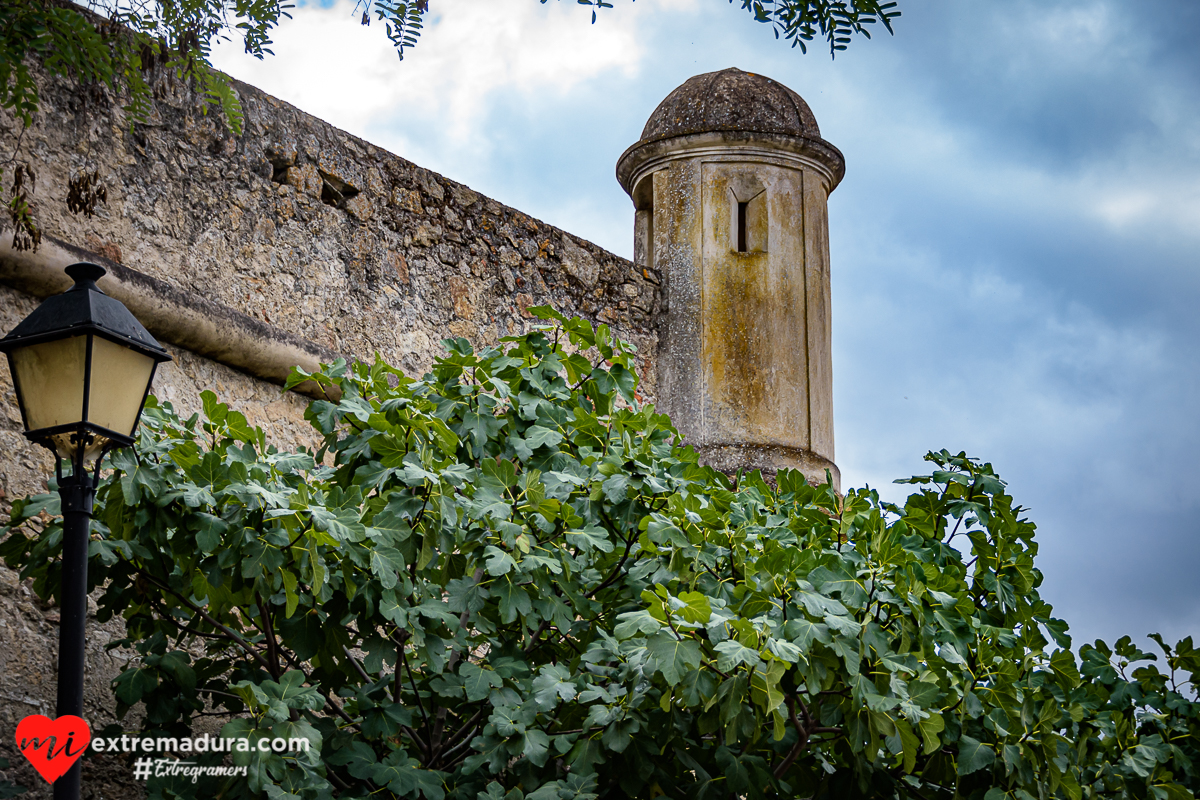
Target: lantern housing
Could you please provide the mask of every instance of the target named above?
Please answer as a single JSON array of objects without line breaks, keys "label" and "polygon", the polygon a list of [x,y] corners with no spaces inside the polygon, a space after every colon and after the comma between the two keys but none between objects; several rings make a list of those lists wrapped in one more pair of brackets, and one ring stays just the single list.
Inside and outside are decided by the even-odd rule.
[{"label": "lantern housing", "polygon": [[0,342],[0,351],[7,355],[27,438],[46,447],[75,464],[88,463],[109,448],[132,445],[138,421],[158,364],[172,358],[123,304],[100,291],[95,282],[107,272],[103,267],[86,262],[73,264],[64,270],[76,282],[67,292],[48,298]]}]

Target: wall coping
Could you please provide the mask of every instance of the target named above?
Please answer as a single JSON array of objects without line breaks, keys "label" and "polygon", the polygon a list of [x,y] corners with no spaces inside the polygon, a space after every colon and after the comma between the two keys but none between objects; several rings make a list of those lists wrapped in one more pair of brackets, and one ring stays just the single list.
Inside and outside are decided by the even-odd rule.
[{"label": "wall coping", "polygon": [[[112,261],[96,253],[45,235],[37,252],[17,251],[12,246],[12,232],[0,236],[0,283],[42,299],[66,290],[73,283],[62,268],[77,261],[91,261],[109,270],[97,285],[108,295],[123,303],[156,338],[282,387],[295,365],[311,373],[342,356],[334,351],[197,294],[174,287],[164,281]],[[323,398],[327,396],[315,383],[307,382],[294,390],[312,397]]]}]

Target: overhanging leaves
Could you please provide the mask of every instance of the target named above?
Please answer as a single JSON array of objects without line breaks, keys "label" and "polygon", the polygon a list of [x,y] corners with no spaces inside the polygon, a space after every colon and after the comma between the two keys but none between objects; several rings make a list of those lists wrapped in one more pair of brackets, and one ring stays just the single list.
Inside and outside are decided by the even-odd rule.
[{"label": "overhanging leaves", "polygon": [[[632,356],[607,328],[547,315],[564,329],[536,331],[481,350],[459,339],[420,381],[382,364],[335,364],[305,378],[341,391],[341,402],[314,402],[308,416],[329,459],[274,450],[241,414],[206,396],[205,417],[190,422],[151,400],[140,429],[139,458],[120,453],[99,489],[93,579],[102,581],[99,616],[123,616],[136,657],[113,685],[121,710],[137,705],[147,735],[185,736],[202,715],[217,715],[238,741],[285,734],[311,743],[310,753],[234,752],[249,780],[197,782],[188,797],[265,796],[270,800],[373,797],[538,798],[854,796],[900,800],[1187,800],[1196,787],[1198,707],[1189,684],[1200,663],[1191,639],[1164,649],[1163,672],[1129,639],[1069,651],[1066,626],[1038,594],[1035,530],[989,466],[961,454],[931,453],[932,474],[909,480],[915,491],[902,507],[886,504],[868,489],[837,494],[784,470],[773,485],[754,473],[734,482],[697,462],[665,419],[631,392]],[[62,533],[50,500],[17,499],[0,553],[45,598],[56,584]],[[947,543],[956,526],[967,538],[969,553]]]}]

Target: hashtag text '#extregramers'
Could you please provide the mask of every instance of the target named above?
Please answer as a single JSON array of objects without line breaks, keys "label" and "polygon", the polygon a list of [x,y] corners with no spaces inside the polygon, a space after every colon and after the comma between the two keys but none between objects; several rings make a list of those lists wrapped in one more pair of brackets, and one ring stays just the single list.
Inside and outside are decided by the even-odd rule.
[{"label": "hashtag text '#extregramers'", "polygon": [[244,766],[199,765],[191,762],[167,758],[153,759],[146,757],[140,757],[135,761],[133,777],[137,780],[146,780],[152,777],[173,777],[177,776],[190,777],[193,784],[202,776],[226,777],[247,776],[248,767]]}]

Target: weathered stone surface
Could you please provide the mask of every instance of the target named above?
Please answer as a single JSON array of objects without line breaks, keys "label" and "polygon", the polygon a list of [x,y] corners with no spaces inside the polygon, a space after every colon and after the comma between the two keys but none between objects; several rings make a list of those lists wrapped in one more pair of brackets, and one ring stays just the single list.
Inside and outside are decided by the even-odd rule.
[{"label": "weathered stone surface", "polygon": [[[840,152],[820,139],[815,120],[800,96],[768,78],[732,70],[694,77],[672,93],[652,116],[640,141],[622,155],[617,175],[636,205],[635,248],[639,265],[663,275],[668,302],[661,312],[662,343],[657,352],[661,405],[704,462],[723,470],[798,468],[813,482],[823,482],[828,468],[837,487],[840,477],[834,459],[827,199],[845,168]],[[640,297],[641,286],[631,283],[627,295]]]},{"label": "weathered stone surface", "polygon": [[[623,284],[639,287],[639,297],[656,298],[655,277],[596,247],[539,221],[346,134],[248,86],[238,85],[246,110],[246,132],[240,139],[225,132],[216,114],[202,115],[185,98],[157,103],[155,126],[129,126],[118,108],[80,111],[68,85],[51,82],[45,88],[46,107],[37,125],[26,134],[24,149],[38,171],[37,215],[48,234],[93,250],[111,259],[346,354],[369,357],[376,349],[391,360],[428,364],[455,310],[444,301],[446,278],[465,269],[480,286],[476,341],[517,330],[524,322],[506,282],[563,311],[595,318],[604,308],[614,308],[617,332],[649,353],[654,343],[653,302],[635,307]],[[109,199],[92,219],[69,215],[62,202],[69,171],[86,163],[99,167],[109,186]],[[430,332],[431,349],[418,354],[397,352],[391,331],[417,328]],[[9,134],[15,131],[11,117],[3,117]]]},{"label": "weathered stone surface", "polygon": [[[246,111],[244,136],[228,134],[215,113],[202,114],[194,97],[178,90],[160,91],[149,125],[130,125],[117,104],[94,100],[85,107],[73,85],[39,76],[44,108],[24,138],[19,158],[30,160],[38,176],[34,210],[46,234],[348,357],[371,359],[375,353],[415,374],[429,366],[443,338],[460,335],[478,344],[528,329],[528,306],[542,304],[611,324],[616,334],[638,345],[645,396],[655,395],[657,334],[653,321],[660,295],[658,275],[337,129],[251,87],[236,84]],[[33,711],[53,710],[57,632],[52,609],[39,608],[11,571],[0,569],[0,756],[15,764],[9,776],[35,789],[32,799],[50,796],[11,745],[16,720]],[[307,399],[182,349],[171,348],[177,360],[161,369],[154,392],[187,414],[200,409],[199,393],[206,388],[241,409],[281,447],[314,442],[303,414]],[[43,490],[54,466],[43,452],[25,443],[8,372],[1,364],[0,380],[0,519],[14,497]],[[101,652],[102,644],[121,636],[120,624],[91,621],[86,710],[96,729],[112,721],[110,683],[128,654]],[[73,170],[99,168],[108,188],[108,199],[91,218],[72,215],[65,209],[66,184]],[[85,798],[138,796],[126,766],[103,757],[84,766]],[[0,285],[0,333],[9,330],[38,304],[34,296]],[[11,143],[19,130],[11,115],[0,111],[0,128]]]},{"label": "weathered stone surface", "polygon": [[765,76],[730,68],[694,76],[671,92],[652,113],[644,128],[641,139],[647,141],[697,133],[720,131],[738,131],[812,137],[821,137],[817,121],[803,98],[791,89]]},{"label": "weathered stone surface", "polygon": [[600,273],[600,267],[587,251],[579,247],[568,237],[563,236],[562,263],[567,273],[576,279],[585,287],[594,287],[599,279]]}]

